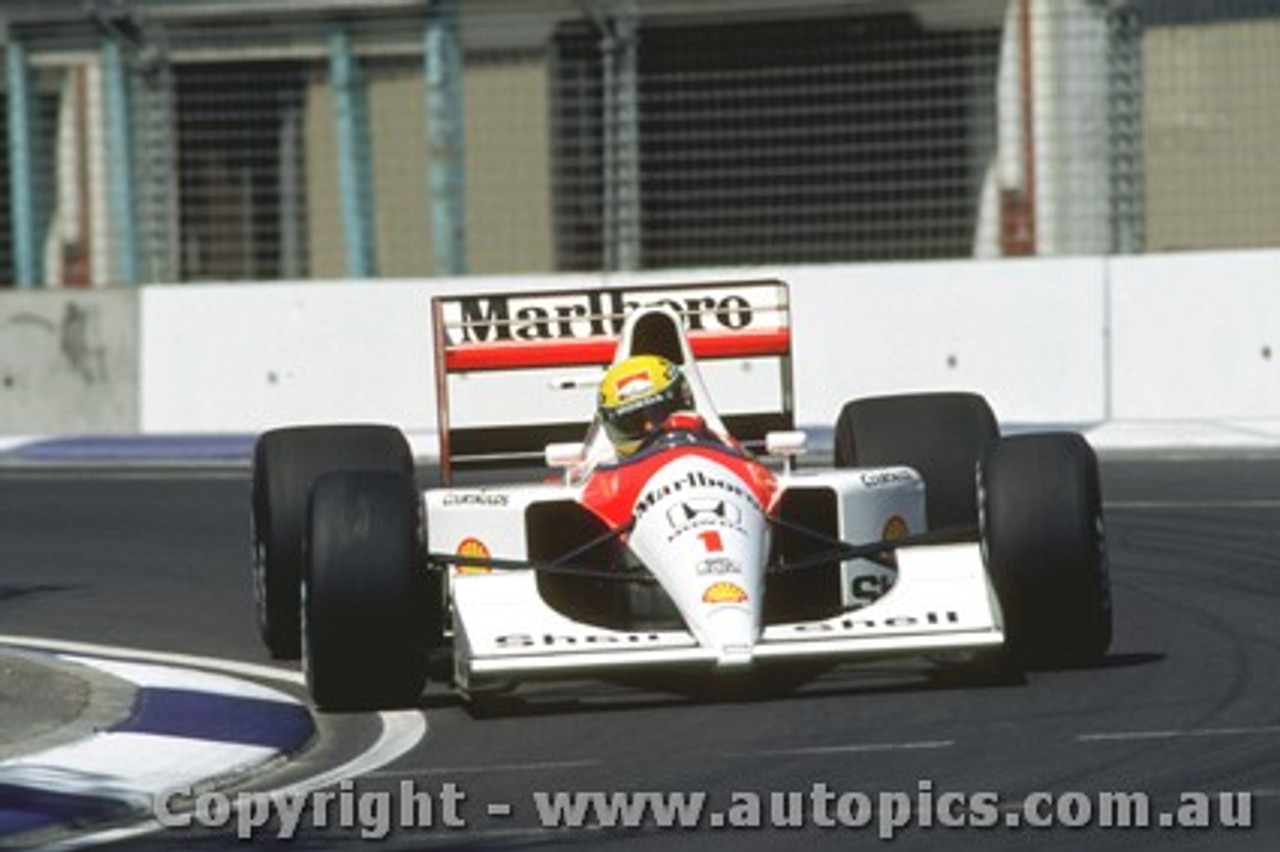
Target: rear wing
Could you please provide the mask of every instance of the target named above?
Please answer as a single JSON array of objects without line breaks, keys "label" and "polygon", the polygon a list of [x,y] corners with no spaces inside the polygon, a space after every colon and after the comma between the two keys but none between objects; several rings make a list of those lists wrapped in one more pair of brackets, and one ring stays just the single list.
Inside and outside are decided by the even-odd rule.
[{"label": "rear wing", "polygon": [[[547,443],[584,440],[595,412],[597,386],[608,364],[634,353],[661,354],[682,365],[702,385],[728,431],[749,446],[762,441],[766,432],[793,428],[790,315],[787,286],[778,280],[597,289],[482,293],[434,298],[432,305],[442,474],[447,484],[455,472],[485,467],[541,466]],[[683,328],[672,328],[677,317]]]}]

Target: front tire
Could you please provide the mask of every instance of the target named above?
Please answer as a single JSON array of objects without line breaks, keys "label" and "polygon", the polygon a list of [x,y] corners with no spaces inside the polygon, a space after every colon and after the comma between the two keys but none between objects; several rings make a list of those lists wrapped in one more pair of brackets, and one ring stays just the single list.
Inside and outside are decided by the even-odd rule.
[{"label": "front tire", "polygon": [[1095,665],[1103,659],[1112,638],[1112,611],[1098,469],[1095,453],[1083,437],[1075,433],[1032,434],[1007,438],[992,446],[981,463],[979,480],[983,553],[1002,607],[1008,652],[1014,663],[1032,669]]},{"label": "front tire", "polygon": [[299,593],[302,571],[302,548],[308,501],[314,482],[325,473],[342,469],[393,471],[409,475],[413,473],[413,457],[403,434],[395,427],[376,425],[338,425],[281,428],[263,433],[255,444],[252,487],[253,584],[259,632],[271,655],[279,659],[297,659],[300,652],[300,624]]},{"label": "front tire", "polygon": [[413,704],[425,685],[431,642],[440,615],[429,606],[432,579],[425,570],[421,512],[414,480],[401,474],[376,471],[353,471],[328,474],[316,482],[310,503],[302,593],[302,638],[303,668],[313,701],[322,710],[365,710]]}]

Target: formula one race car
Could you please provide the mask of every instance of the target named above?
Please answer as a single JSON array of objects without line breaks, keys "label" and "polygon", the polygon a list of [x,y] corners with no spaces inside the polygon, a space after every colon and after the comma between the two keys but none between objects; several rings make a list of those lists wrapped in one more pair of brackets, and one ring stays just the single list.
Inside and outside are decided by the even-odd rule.
[{"label": "formula one race car", "polygon": [[[794,430],[791,400],[791,333],[786,285],[767,281],[607,290],[483,294],[433,300],[443,486],[419,490],[408,443],[395,427],[365,425],[293,427],[266,432],[256,444],[253,487],[255,589],[261,633],[275,657],[301,656],[311,695],[323,709],[375,708],[416,701],[424,688],[431,655],[450,654],[453,686],[470,699],[534,678],[620,677],[684,672],[708,681],[779,670],[813,672],[849,660],[928,655],[1002,660],[1023,668],[1098,662],[1111,642],[1111,612],[1097,463],[1086,441],[1069,432],[1000,437],[990,406],[974,393],[938,393],[866,398],[846,403],[835,425],[833,469],[797,465],[806,437]],[[593,414],[603,368],[643,353],[677,364],[688,388],[687,409],[671,416],[641,451],[623,457]],[[523,466],[539,471],[521,481],[509,472]]]}]

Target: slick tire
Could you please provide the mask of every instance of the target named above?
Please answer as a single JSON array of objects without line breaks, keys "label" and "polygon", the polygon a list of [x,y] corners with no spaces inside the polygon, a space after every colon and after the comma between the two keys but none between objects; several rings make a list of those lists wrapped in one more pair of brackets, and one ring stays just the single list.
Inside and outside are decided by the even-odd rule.
[{"label": "slick tire", "polygon": [[400,473],[380,471],[346,471],[322,475],[312,490],[309,508],[302,589],[302,663],[307,685],[316,706],[325,711],[375,710],[416,704],[425,684],[436,618],[428,602],[431,578],[424,569],[422,515],[414,480]]},{"label": "slick tire", "polygon": [[979,474],[981,540],[984,558],[1003,610],[1007,652],[1013,662],[1026,669],[1077,667],[1099,664],[1111,643],[1112,610],[1098,468],[1094,451],[1080,435],[1065,433],[1010,436],[993,445],[983,459]]},{"label": "slick tire", "polygon": [[841,410],[835,428],[834,462],[837,468],[906,465],[916,470],[925,481],[927,522],[930,529],[977,526],[976,470],[983,453],[999,436],[996,418],[984,397],[973,393],[950,392],[897,395],[865,398],[849,401]]},{"label": "slick tire", "polygon": [[258,629],[271,655],[279,659],[297,659],[300,652],[300,623],[299,592],[302,570],[302,546],[310,491],[317,478],[328,472],[345,469],[394,471],[412,476],[413,458],[403,434],[393,427],[376,425],[339,425],[280,428],[263,433],[256,442],[253,462],[251,532],[253,551],[252,574]]}]

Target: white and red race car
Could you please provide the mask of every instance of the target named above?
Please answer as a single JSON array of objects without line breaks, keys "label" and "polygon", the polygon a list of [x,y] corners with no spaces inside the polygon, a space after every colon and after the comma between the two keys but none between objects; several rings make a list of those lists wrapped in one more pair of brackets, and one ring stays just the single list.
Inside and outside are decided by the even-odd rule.
[{"label": "white and red race car", "polygon": [[[274,656],[300,656],[314,701],[323,709],[370,708],[413,702],[422,694],[432,654],[450,653],[452,685],[472,699],[537,678],[633,678],[682,670],[709,682],[817,670],[849,660],[928,655],[1002,660],[1024,667],[1090,664],[1102,658],[1111,640],[1111,612],[1097,463],[1086,441],[1071,432],[1000,437],[992,410],[980,396],[959,392],[854,399],[836,421],[833,468],[796,465],[806,437],[794,429],[791,400],[791,332],[787,286],[775,281],[577,291],[474,294],[433,300],[442,486],[418,489],[411,449],[399,429],[373,425],[302,426],[264,432],[256,446],[253,483],[254,575],[260,630]],[[672,419],[659,439],[636,456],[620,459],[593,417],[597,385],[606,367],[634,354],[658,354],[679,365],[691,387],[695,409]],[[537,467],[538,476],[514,476],[517,467]]]}]

